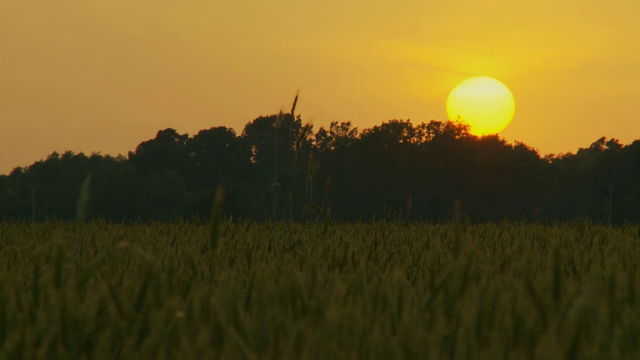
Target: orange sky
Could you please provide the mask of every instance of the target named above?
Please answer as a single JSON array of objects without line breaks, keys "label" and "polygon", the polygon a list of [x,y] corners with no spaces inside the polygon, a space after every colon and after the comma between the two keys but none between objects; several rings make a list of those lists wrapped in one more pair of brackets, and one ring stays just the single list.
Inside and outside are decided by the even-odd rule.
[{"label": "orange sky", "polygon": [[618,138],[625,144],[640,138],[640,79],[640,2],[633,0],[600,1],[592,0],[483,1],[407,0],[402,2],[373,0],[326,1],[298,0],[67,0],[63,1],[23,0],[0,4],[0,173],[8,173],[14,166],[26,166],[54,151],[125,153],[142,141],[153,138],[158,130],[169,126],[190,134],[213,126],[228,125],[240,133],[244,125],[256,117],[289,108],[296,91],[300,89],[299,113],[317,128],[333,120],[350,121],[362,129],[393,118],[410,119],[417,122],[446,119],[445,102],[451,88],[467,77],[487,74],[509,85],[516,99],[516,115],[511,125],[500,134],[509,141],[520,140],[540,150],[542,154],[575,151],[604,135]]}]

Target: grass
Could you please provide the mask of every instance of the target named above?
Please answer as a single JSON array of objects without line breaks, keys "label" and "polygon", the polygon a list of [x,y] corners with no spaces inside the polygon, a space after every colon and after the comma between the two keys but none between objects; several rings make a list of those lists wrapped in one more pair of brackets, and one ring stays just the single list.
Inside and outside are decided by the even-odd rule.
[{"label": "grass", "polygon": [[[582,223],[548,226],[505,223],[500,225],[363,223],[329,225],[325,231],[291,223],[288,228],[301,243],[288,251],[268,247],[272,236],[271,224],[233,223],[222,220],[216,225],[220,238],[212,245],[212,225],[178,224],[119,225],[93,221],[80,228],[65,223],[0,223],[0,358],[408,358],[547,358],[637,358],[640,344],[639,278],[637,260],[640,254],[640,228],[634,225],[618,229]],[[76,231],[82,231],[85,251],[73,256]],[[216,251],[201,251],[208,242]]]}]

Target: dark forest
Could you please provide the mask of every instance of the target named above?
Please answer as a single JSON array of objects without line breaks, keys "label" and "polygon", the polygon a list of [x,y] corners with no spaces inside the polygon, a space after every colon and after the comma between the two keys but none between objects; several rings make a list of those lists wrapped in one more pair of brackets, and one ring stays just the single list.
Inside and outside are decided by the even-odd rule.
[{"label": "dark forest", "polygon": [[446,221],[451,218],[456,202],[471,222],[503,221],[558,222],[579,218],[601,223],[618,224],[640,220],[640,140],[624,146],[616,139],[601,138],[574,153],[541,157],[537,150],[522,143],[509,144],[498,136],[475,137],[464,124],[435,121],[415,125],[408,120],[392,120],[362,131],[348,122],[335,122],[314,132],[311,125],[304,125],[300,117],[283,113],[257,118],[245,126],[240,135],[228,127],[214,127],[190,136],[170,128],[159,131],[154,139],[144,141],[126,156],[57,152],[29,166],[16,168],[8,175],[0,176],[0,218],[4,220],[74,220],[82,182],[90,178],[88,217],[110,221],[155,221],[209,219],[215,190],[221,186],[225,194],[224,214],[235,219],[248,218],[260,221],[314,221],[323,220],[351,221],[379,219]]}]

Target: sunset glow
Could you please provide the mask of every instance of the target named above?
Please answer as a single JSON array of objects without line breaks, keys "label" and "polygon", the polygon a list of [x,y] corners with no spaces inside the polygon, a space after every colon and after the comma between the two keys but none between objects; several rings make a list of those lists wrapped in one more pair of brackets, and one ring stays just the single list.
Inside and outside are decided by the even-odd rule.
[{"label": "sunset glow", "polygon": [[113,155],[126,153],[167,126],[191,134],[215,126],[230,126],[240,133],[246,124],[261,115],[273,114],[288,106],[291,98],[299,89],[298,113],[316,129],[333,121],[350,121],[359,129],[369,128],[391,119],[409,119],[415,123],[449,119],[445,106],[449,92],[462,80],[485,73],[507,84],[517,100],[517,116],[499,135],[511,142],[521,141],[540,150],[542,154],[576,151],[604,135],[629,143],[639,138],[640,54],[633,46],[640,31],[640,1],[622,1],[609,3],[544,0],[522,4],[510,0],[438,2],[413,0],[394,4],[384,1],[323,2],[278,0],[160,2],[148,0],[81,1],[69,0],[61,2],[31,1],[6,1],[0,14],[0,173],[9,173],[15,166],[27,166],[55,151],[100,152]]}]

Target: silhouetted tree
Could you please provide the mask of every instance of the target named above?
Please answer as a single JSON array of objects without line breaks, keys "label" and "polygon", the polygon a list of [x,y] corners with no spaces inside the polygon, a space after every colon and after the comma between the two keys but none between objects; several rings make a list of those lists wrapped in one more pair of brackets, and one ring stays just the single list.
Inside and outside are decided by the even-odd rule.
[{"label": "silhouetted tree", "polygon": [[207,130],[203,130],[188,140],[186,147],[189,159],[189,166],[187,182],[190,189],[196,190],[211,189],[223,184],[240,182],[249,178],[252,166],[250,149],[245,139],[238,137],[232,129],[224,127],[215,127]]},{"label": "silhouetted tree", "polygon": [[[294,119],[292,115],[280,113],[276,115],[266,116],[261,116],[245,126],[242,136],[251,150],[251,160],[255,167],[255,177],[254,185],[257,192],[256,197],[262,209],[267,209],[273,206],[274,201],[278,202],[277,206],[283,212],[290,213],[291,207],[299,203],[305,188],[304,180],[311,146],[311,125],[303,125],[299,116]],[[274,199],[274,190],[280,195]],[[291,204],[294,199],[296,204]]]},{"label": "silhouetted tree", "polygon": [[333,219],[352,220],[389,216],[415,219],[440,221],[450,219],[455,201],[460,201],[462,211],[473,221],[499,221],[506,219],[536,221],[564,221],[580,217],[611,224],[640,220],[640,140],[624,146],[616,139],[600,138],[575,153],[541,156],[537,150],[519,142],[511,144],[498,136],[477,137],[470,134],[468,126],[461,123],[434,121],[414,125],[411,121],[394,119],[361,131],[349,122],[334,122],[316,132],[298,116],[282,113],[259,117],[247,124],[239,137],[231,128],[215,127],[201,131],[192,137],[172,129],[159,130],[154,139],[142,142],[127,157],[67,152],[50,154],[47,158],[0,176],[0,219],[44,220],[48,219],[73,220],[81,184],[88,174],[92,175],[88,217],[118,221],[172,220],[178,217],[204,219],[209,217],[216,186],[223,185],[225,189],[225,214],[232,216],[258,219],[301,220],[304,209],[330,209]]},{"label": "silhouetted tree", "polygon": [[180,134],[174,129],[169,128],[159,131],[154,139],[143,142],[137,147],[135,152],[129,152],[129,161],[140,174],[146,175],[152,172],[161,173],[165,170],[171,170],[179,174],[184,175],[188,162],[188,156],[187,147],[188,135],[184,134]]}]

